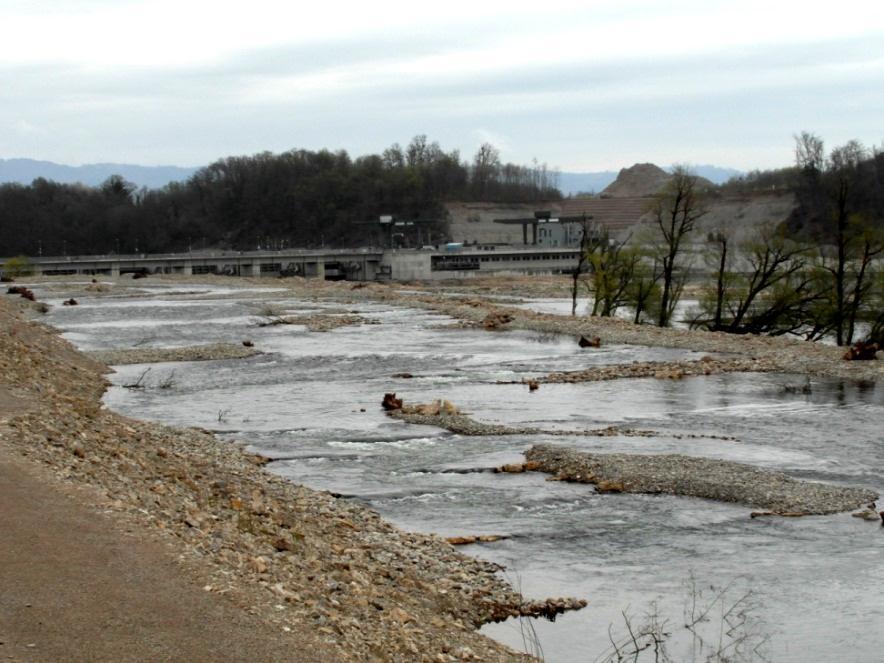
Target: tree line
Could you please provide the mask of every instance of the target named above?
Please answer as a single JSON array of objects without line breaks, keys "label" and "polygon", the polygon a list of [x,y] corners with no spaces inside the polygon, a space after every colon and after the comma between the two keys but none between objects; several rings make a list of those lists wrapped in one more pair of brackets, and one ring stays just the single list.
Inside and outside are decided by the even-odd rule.
[{"label": "tree line", "polygon": [[395,144],[381,153],[353,158],[345,152],[294,150],[279,154],[266,153],[221,159],[203,168],[186,181],[151,190],[139,188],[116,175],[97,187],[63,184],[37,178],[31,185],[0,184],[0,256],[178,252],[208,248],[226,249],[348,247],[391,241],[389,235],[383,235],[378,220],[381,214],[418,222],[397,238],[401,243],[438,242],[447,239],[447,214],[443,203],[449,200],[531,202],[561,198],[555,172],[542,165],[523,166],[502,162],[498,150],[488,143],[481,146],[471,161],[463,160],[458,151],[446,151],[420,134],[405,147]]},{"label": "tree line", "polygon": [[649,221],[631,237],[615,240],[589,222],[584,225],[581,265],[585,265],[585,283],[593,298],[592,315],[609,316],[628,308],[634,321],[670,326],[686,288],[692,285],[699,303],[681,318],[692,327],[740,334],[799,335],[811,341],[830,336],[841,346],[862,340],[884,344],[884,151],[867,149],[855,140],[826,152],[823,141],[810,132],[796,136],[795,167],[758,174],[730,183],[724,190],[773,183],[794,193],[797,206],[786,221],[746,230],[732,222],[716,227],[701,224],[712,199],[722,192],[703,188],[698,178],[685,168],[676,168],[670,181],[649,206]]}]

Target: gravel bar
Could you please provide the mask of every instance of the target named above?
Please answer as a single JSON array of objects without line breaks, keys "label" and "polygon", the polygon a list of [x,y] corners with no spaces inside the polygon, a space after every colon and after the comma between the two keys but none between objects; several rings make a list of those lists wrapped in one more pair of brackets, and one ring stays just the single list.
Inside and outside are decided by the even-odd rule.
[{"label": "gravel bar", "polygon": [[247,347],[241,344],[216,343],[209,344],[170,348],[138,347],[86,352],[88,356],[98,362],[109,365],[116,365],[187,361],[199,361],[246,358],[262,353],[253,347]]},{"label": "gravel bar", "polygon": [[873,490],[797,480],[781,472],[760,469],[746,464],[729,461],[677,455],[590,454],[555,445],[536,445],[526,452],[526,458],[537,470],[549,473],[564,481],[596,484],[600,492],[619,492],[680,495],[741,504],[770,511],[780,515],[819,515],[848,511],[876,500],[878,496]]},{"label": "gravel bar", "polygon": [[[392,410],[387,413],[390,417],[412,424],[434,426],[462,436],[498,436],[521,435],[570,436],[613,437],[651,437],[660,436],[659,432],[652,430],[625,428],[613,425],[595,429],[542,429],[534,427],[515,427],[478,421],[464,414],[424,414],[399,410]],[[731,436],[688,433],[668,433],[669,436],[676,438],[734,440]]]}]

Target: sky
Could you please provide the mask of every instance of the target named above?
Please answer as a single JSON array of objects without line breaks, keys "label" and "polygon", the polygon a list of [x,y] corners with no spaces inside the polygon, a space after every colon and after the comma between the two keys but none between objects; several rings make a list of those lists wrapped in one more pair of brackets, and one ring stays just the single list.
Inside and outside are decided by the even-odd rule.
[{"label": "sky", "polygon": [[790,165],[795,134],[807,130],[822,136],[830,147],[856,138],[868,146],[884,146],[884,3],[879,0],[802,1],[596,0],[491,0],[337,2],[186,0],[0,0],[0,158],[27,157],[75,165],[98,162],[200,166],[223,156],[295,149],[346,149],[352,156],[376,152],[421,133],[469,159],[483,141],[495,144],[504,160],[528,164],[533,158],[565,171],[615,170],[636,162],[712,164],[745,170]]}]

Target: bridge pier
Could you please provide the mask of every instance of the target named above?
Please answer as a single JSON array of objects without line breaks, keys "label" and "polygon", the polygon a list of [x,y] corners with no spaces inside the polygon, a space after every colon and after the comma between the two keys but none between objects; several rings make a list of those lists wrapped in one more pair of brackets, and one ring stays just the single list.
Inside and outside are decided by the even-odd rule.
[{"label": "bridge pier", "polygon": [[112,262],[110,268],[110,277],[120,277],[120,266],[119,262]]},{"label": "bridge pier", "polygon": [[192,262],[189,260],[185,260],[182,269],[182,274],[186,276],[192,276],[193,272],[192,267]]}]

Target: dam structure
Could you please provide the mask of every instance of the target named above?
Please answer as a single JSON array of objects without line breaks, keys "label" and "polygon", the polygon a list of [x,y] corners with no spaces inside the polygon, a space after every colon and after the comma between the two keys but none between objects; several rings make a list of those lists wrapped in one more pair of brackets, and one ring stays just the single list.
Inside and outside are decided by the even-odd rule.
[{"label": "dam structure", "polygon": [[[65,256],[28,258],[27,270],[33,275],[52,276],[106,276],[172,274],[185,276],[207,274],[256,277],[275,277],[296,276],[329,280],[376,281],[444,280],[482,276],[498,273],[572,273],[577,263],[579,251],[576,247],[557,248],[536,246],[518,247],[496,245],[466,246],[450,244],[420,249],[385,249],[369,247],[350,249],[255,251],[210,251],[195,253]],[[1,266],[6,259],[0,259]]]}]

